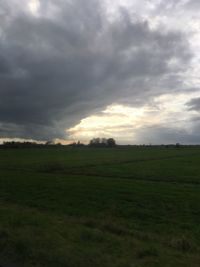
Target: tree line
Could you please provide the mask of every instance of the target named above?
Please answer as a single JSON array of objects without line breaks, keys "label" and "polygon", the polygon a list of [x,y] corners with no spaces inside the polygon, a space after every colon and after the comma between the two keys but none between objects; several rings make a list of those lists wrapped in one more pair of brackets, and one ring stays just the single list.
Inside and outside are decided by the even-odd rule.
[{"label": "tree line", "polygon": [[59,147],[63,146],[63,147],[67,146],[78,147],[88,146],[89,147],[112,147],[116,146],[116,141],[112,138],[107,138],[109,139],[103,138],[94,138],[89,141],[89,144],[86,145],[80,142],[81,141],[70,143],[72,144],[64,145],[60,144],[62,143],[55,143],[55,142],[50,140],[45,142],[46,143],[41,143],[26,141],[22,142],[18,141],[12,141],[2,142],[4,143],[0,145],[0,148],[20,148],[45,147],[51,147],[51,148],[55,147]]},{"label": "tree line", "polygon": [[91,141],[90,139],[89,146],[94,147],[115,147],[116,145],[116,140],[115,142],[114,138],[107,138],[109,139],[103,138],[93,138]]}]

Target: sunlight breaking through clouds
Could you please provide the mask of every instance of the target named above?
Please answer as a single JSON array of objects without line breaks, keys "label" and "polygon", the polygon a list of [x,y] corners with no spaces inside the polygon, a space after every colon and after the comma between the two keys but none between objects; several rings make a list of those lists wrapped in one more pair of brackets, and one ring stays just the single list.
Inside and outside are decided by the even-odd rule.
[{"label": "sunlight breaking through clouds", "polygon": [[151,0],[101,0],[57,0],[1,0],[0,13],[0,138],[17,138],[39,140],[59,140],[63,142],[75,139],[87,140],[95,136],[113,136],[122,143],[144,142],[148,140],[160,142],[174,142],[177,138],[177,131],[181,131],[182,141],[186,143],[191,141],[200,143],[200,139],[197,135],[200,129],[199,110],[200,74],[200,24],[199,9],[200,5],[198,0]]},{"label": "sunlight breaking through clouds", "polygon": [[30,11],[33,15],[37,15],[40,7],[40,1],[38,0],[31,0],[28,2],[28,6]]},{"label": "sunlight breaking through clouds", "polygon": [[[187,105],[188,101],[188,94],[181,93],[174,95],[167,94],[156,97],[147,105],[138,108],[124,105],[116,104],[109,106],[101,112],[83,119],[82,119],[80,123],[73,127],[66,130],[69,135],[69,138],[73,140],[81,140],[87,143],[91,137],[113,137],[117,139],[120,144],[124,144],[128,142],[131,144],[135,143],[137,144],[142,141],[138,133],[142,130],[144,136],[146,131],[146,137],[143,141],[151,142],[148,137],[148,131],[150,128],[163,127],[171,128],[179,130],[190,131],[190,119],[198,115],[197,111],[189,110]],[[189,97],[194,98],[200,96],[200,93],[191,93]],[[170,141],[172,142],[176,141],[175,139]],[[162,143],[165,143],[164,139]]]}]

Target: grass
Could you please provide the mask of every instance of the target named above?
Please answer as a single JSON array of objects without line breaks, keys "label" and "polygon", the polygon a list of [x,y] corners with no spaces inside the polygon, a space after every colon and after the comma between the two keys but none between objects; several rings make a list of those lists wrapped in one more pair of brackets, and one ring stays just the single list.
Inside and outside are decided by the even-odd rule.
[{"label": "grass", "polygon": [[120,148],[110,149],[61,148],[57,149],[16,149],[0,150],[0,265],[5,262],[15,266],[38,267],[42,266],[71,267],[99,266],[104,267],[156,267],[199,266],[200,258],[200,163],[200,150],[196,148],[184,148],[180,149],[166,148]]}]

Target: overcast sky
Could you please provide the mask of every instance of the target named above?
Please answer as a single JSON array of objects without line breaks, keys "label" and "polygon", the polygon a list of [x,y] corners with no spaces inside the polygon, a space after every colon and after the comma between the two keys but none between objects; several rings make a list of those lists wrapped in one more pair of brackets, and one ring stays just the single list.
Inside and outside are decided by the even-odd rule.
[{"label": "overcast sky", "polygon": [[0,138],[15,138],[39,140],[80,140],[86,142],[93,137],[114,137],[120,144],[151,143],[200,143],[200,0],[192,0],[80,0],[0,0]]}]

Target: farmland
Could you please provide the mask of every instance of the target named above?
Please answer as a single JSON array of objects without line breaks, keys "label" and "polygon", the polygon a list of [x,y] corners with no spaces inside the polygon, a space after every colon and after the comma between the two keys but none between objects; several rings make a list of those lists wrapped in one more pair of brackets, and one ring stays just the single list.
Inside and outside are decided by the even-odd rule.
[{"label": "farmland", "polygon": [[5,149],[0,150],[0,265],[4,266],[37,267],[43,266],[54,267],[177,267],[199,266],[200,260],[200,148],[196,147],[174,148],[159,147],[73,148],[60,147],[55,148]]}]

